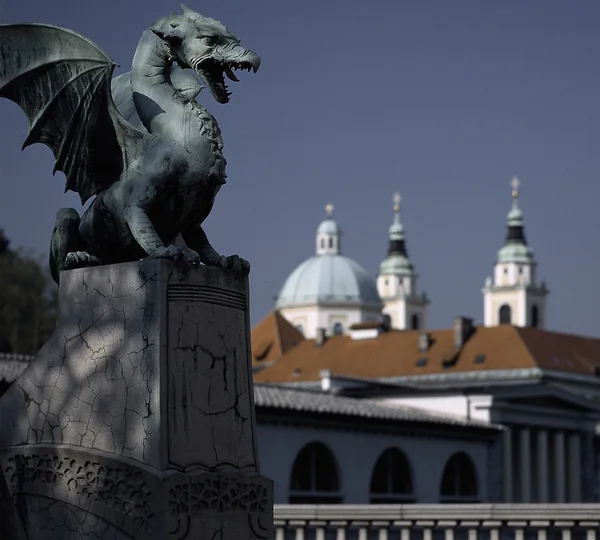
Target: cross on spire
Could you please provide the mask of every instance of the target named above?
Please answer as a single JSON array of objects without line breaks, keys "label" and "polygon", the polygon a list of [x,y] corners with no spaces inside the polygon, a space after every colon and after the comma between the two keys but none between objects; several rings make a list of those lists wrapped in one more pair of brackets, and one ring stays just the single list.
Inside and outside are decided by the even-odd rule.
[{"label": "cross on spire", "polygon": [[512,198],[517,199],[519,195],[519,191],[520,183],[518,177],[514,176],[511,181],[512,193]]},{"label": "cross on spire", "polygon": [[400,208],[401,197],[399,193],[397,192],[393,195],[393,200],[394,205],[393,207],[395,213],[399,212]]},{"label": "cross on spire", "polygon": [[325,210],[328,217],[331,217],[334,209],[334,207],[332,204],[328,204],[325,206]]}]

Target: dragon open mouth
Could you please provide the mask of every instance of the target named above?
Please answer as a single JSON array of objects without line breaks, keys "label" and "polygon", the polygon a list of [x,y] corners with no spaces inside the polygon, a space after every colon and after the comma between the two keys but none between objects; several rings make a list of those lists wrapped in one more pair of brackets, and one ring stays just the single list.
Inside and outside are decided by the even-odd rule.
[{"label": "dragon open mouth", "polygon": [[225,76],[235,82],[240,82],[233,72],[239,69],[256,72],[258,69],[249,62],[243,61],[237,62],[233,61],[224,63],[218,62],[211,58],[194,62],[193,68],[207,86],[211,92],[216,101],[222,104],[228,103],[231,94],[225,81]]}]

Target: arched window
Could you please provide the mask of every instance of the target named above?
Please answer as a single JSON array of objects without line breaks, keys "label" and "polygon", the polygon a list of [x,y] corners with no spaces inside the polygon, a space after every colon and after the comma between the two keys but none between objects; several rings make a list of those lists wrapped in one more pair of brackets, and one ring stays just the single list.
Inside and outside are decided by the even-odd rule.
[{"label": "arched window", "polygon": [[499,323],[502,324],[511,324],[511,308],[508,304],[504,304],[500,307],[499,312]]},{"label": "arched window", "polygon": [[411,328],[412,330],[416,330],[419,329],[420,325],[420,323],[419,318],[417,314],[413,314],[411,318]]},{"label": "arched window", "polygon": [[336,335],[342,335],[344,331],[343,326],[341,323],[338,322],[334,324],[333,329],[333,334]]},{"label": "arched window", "polygon": [[403,452],[396,448],[389,448],[381,454],[376,463],[372,473],[370,489],[370,504],[380,504],[409,503],[414,501],[414,497],[411,468],[407,458]]},{"label": "arched window", "polygon": [[390,329],[392,328],[392,320],[390,315],[388,314],[384,314],[383,317],[383,326],[384,324],[385,328]]},{"label": "arched window", "polygon": [[329,248],[333,248],[333,237],[329,237]]},{"label": "arched window", "polygon": [[537,305],[532,305],[531,308],[531,326],[535,328],[539,327],[539,310]]},{"label": "arched window", "polygon": [[445,503],[478,502],[478,492],[477,479],[475,467],[470,457],[465,452],[459,452],[450,457],[445,467],[443,472],[440,493],[441,498],[440,502]]},{"label": "arched window", "polygon": [[292,467],[289,502],[291,504],[333,504],[342,502],[338,472],[338,467],[334,456],[327,446],[319,442],[313,442],[304,447],[297,456]]}]

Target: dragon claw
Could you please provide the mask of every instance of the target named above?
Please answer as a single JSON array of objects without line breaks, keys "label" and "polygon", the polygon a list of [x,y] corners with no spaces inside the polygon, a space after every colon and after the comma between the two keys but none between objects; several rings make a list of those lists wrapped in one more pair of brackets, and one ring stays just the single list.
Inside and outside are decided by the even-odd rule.
[{"label": "dragon claw", "polygon": [[153,258],[168,259],[188,265],[200,265],[200,257],[197,252],[188,248],[174,245],[169,245],[169,246],[161,248],[153,254]]},{"label": "dragon claw", "polygon": [[220,257],[219,265],[226,269],[232,270],[235,274],[248,275],[250,271],[250,263],[237,255],[232,255],[227,257],[223,256]]},{"label": "dragon claw", "polygon": [[66,257],[64,262],[63,269],[65,270],[77,268],[96,266],[100,265],[101,263],[100,259],[84,251],[78,251],[74,252],[69,252]]}]

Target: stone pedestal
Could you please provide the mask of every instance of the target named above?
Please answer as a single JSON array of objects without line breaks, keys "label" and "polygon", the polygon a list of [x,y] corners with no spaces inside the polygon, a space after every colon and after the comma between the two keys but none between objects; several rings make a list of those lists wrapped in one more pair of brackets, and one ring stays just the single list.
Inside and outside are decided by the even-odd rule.
[{"label": "stone pedestal", "polygon": [[0,401],[0,459],[3,475],[0,479],[0,538],[15,540],[199,539],[243,540],[272,538],[272,483],[259,474],[251,376],[247,281],[220,269],[201,266],[187,271],[171,262],[150,259],[139,262],[67,271],[61,277],[58,329]]}]

